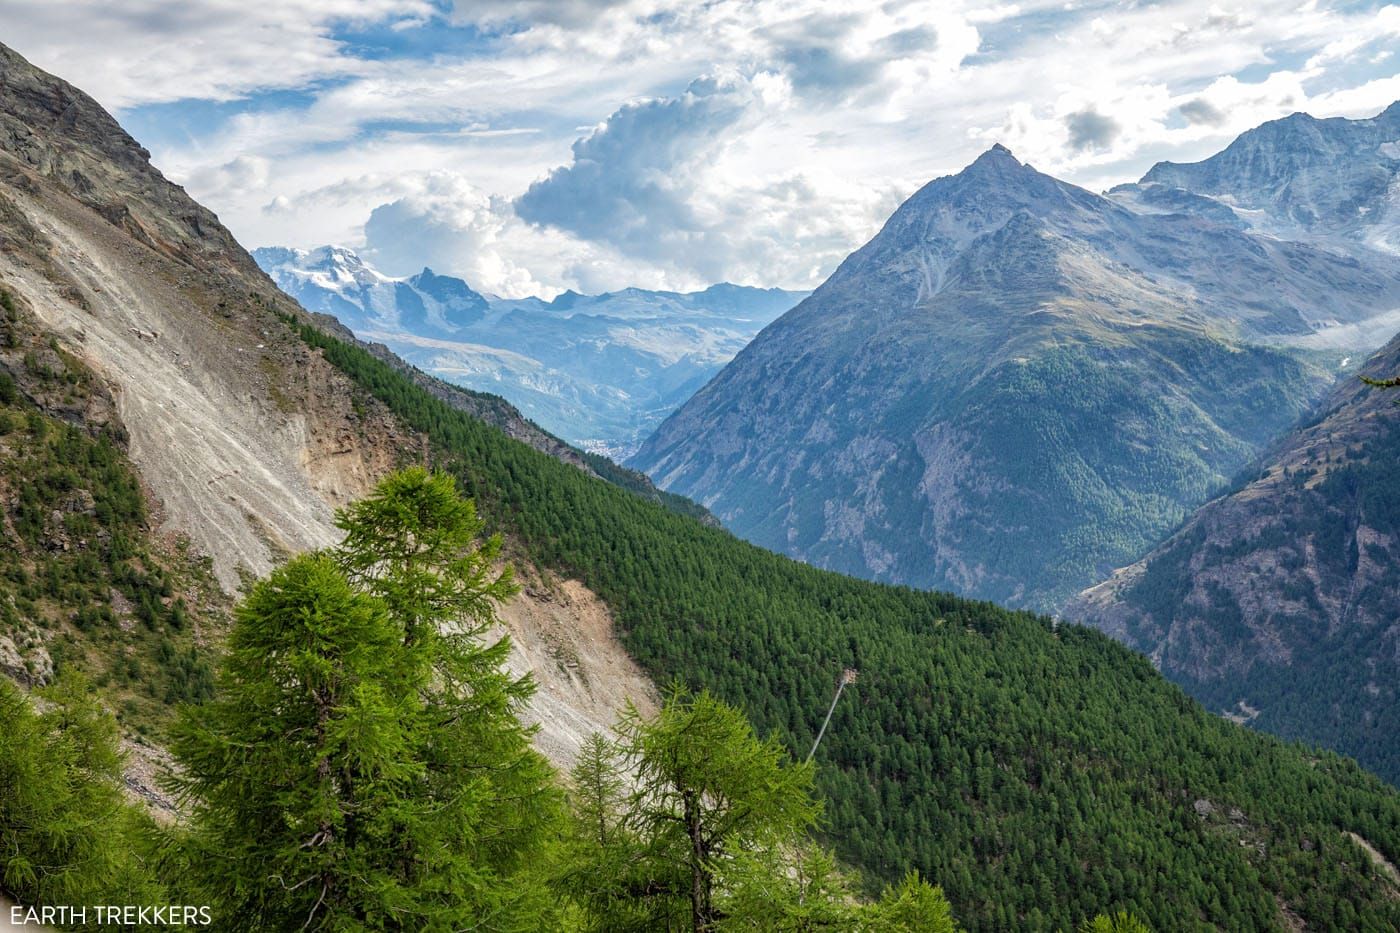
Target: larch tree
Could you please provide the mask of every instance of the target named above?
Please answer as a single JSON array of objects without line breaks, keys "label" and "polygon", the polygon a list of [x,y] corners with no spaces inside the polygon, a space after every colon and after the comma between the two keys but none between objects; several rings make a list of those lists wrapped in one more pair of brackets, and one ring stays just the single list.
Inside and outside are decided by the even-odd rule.
[{"label": "larch tree", "polygon": [[694,693],[675,687],[656,716],[647,718],[629,706],[616,729],[616,743],[597,735],[587,743],[572,776],[573,826],[565,859],[564,889],[580,908],[580,926],[590,930],[779,931],[856,930],[950,933],[956,929],[943,893],[912,876],[873,905],[860,903],[854,883],[810,837],[822,811],[813,789],[813,765],[796,762],[777,739],[760,740],[743,714],[706,692]]},{"label": "larch tree", "polygon": [[428,792],[448,808],[470,801],[478,813],[469,824],[471,845],[480,861],[498,875],[517,876],[541,872],[540,854],[554,839],[563,803],[551,766],[531,745],[532,732],[519,717],[536,688],[531,676],[514,677],[504,666],[511,646],[508,637],[490,637],[497,620],[496,607],[517,592],[511,569],[501,563],[501,536],[483,536],[485,525],[471,500],[461,497],[451,476],[414,466],[390,475],[367,497],[338,512],[337,523],[346,536],[332,554],[352,585],[382,602],[405,651],[425,669],[419,695],[431,723],[426,754]]},{"label": "larch tree", "polygon": [[148,817],[128,802],[121,788],[122,770],[117,724],[81,676],[70,672],[39,692],[44,708],[40,713],[21,689],[0,676],[0,892],[8,893],[28,906],[106,903],[119,891],[133,898],[160,902],[163,892],[141,865],[135,842],[149,824]]},{"label": "larch tree", "polygon": [[190,815],[170,854],[216,906],[216,923],[236,929],[540,929],[554,914],[543,868],[556,831],[560,799],[548,764],[530,747],[530,733],[516,716],[533,685],[502,670],[508,643],[484,641],[497,601],[512,592],[508,575],[493,569],[500,542],[477,543],[480,521],[448,480],[418,469],[392,475],[368,499],[339,513],[347,540],[338,550],[297,557],[253,588],[238,609],[213,701],[185,711],[173,746],[184,771],[172,780]]}]

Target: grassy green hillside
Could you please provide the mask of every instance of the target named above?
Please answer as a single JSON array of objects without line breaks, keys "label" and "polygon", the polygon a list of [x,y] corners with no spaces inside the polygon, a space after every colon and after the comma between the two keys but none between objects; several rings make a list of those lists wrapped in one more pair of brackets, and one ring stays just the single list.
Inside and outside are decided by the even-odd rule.
[{"label": "grassy green hillside", "polygon": [[1392,861],[1400,861],[1400,795],[1347,759],[1282,743],[1211,716],[1153,670],[1146,660],[1096,632],[949,596],[857,581],[783,559],[560,464],[442,403],[378,360],[308,326],[299,325],[301,337],[435,444],[441,461],[493,519],[541,564],[583,580],[614,607],[633,655],[658,679],[681,678],[745,707],[761,731],[778,733],[795,751],[808,747],[842,666],[859,667],[862,680],[842,701],[820,754],[820,783],[829,801],[826,834],[842,856],[882,881],[914,866],[945,886],[959,917],[973,930],[1066,928],[1106,908],[1131,908],[1161,929],[1282,929],[1291,915],[1318,929],[1393,929],[1400,926],[1400,895],[1349,834],[1356,833]]}]

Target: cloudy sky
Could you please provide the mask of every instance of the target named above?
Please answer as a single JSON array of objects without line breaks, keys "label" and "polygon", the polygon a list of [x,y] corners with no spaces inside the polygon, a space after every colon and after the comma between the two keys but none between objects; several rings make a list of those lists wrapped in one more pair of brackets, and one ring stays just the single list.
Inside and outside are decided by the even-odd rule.
[{"label": "cloudy sky", "polygon": [[638,286],[688,288],[726,280],[758,285],[813,287],[922,182],[956,171],[998,140],[1035,167],[1097,190],[1136,177],[1155,161],[1202,159],[1254,125],[1301,109],[1319,116],[1367,116],[1400,98],[1400,6],[1376,2],[1172,0],[1158,2],[891,0],[245,0],[0,0],[0,40],[94,95],[150,150],[158,166],[221,216],[246,246],[342,244],[357,247],[391,275],[427,266],[464,275],[477,288],[511,296]]}]

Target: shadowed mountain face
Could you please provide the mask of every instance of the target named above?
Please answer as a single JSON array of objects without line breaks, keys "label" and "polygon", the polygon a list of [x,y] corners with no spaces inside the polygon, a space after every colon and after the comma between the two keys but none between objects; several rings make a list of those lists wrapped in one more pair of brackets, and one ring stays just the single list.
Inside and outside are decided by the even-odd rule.
[{"label": "shadowed mountain face", "polygon": [[[1161,670],[1214,709],[1268,731],[1337,749],[1355,757],[1394,783],[1400,783],[1400,619],[1395,611],[1400,602],[1400,395],[1394,390],[1368,388],[1357,377],[1343,380],[1315,420],[1280,441],[1247,483],[1196,511],[1184,527],[1145,558],[1085,592],[1064,609],[1065,618],[1092,623],[1149,655]],[[1377,378],[1400,374],[1399,337],[1369,360],[1362,372]]]},{"label": "shadowed mountain face", "polygon": [[1340,359],[1302,351],[1322,333],[1364,322],[1400,306],[1400,264],[1391,256],[1370,263],[1314,245],[1255,236],[1220,205],[1194,212],[1138,210],[1039,173],[997,145],[957,176],[937,179],[914,195],[808,299],[773,324],[647,441],[632,462],[663,486],[702,501],[742,537],[826,567],[877,579],[940,588],[1026,606],[1050,607],[1154,545],[1322,395]]},{"label": "shadowed mountain face", "polygon": [[254,257],[282,288],[308,308],[331,314],[364,338],[380,341],[425,371],[468,388],[499,393],[548,430],[590,450],[616,456],[632,453],[641,439],[708,380],[765,326],[806,294],[723,284],[689,294],[632,289],[592,297],[568,291],[548,303],[539,299],[487,299],[460,279],[429,271],[402,280],[382,275],[349,249],[326,247],[310,251],[275,248],[256,249]]}]

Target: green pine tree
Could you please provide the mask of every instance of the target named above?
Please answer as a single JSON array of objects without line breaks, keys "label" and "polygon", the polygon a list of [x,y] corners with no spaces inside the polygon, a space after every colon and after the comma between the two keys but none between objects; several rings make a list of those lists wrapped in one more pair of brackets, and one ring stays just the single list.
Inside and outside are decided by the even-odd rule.
[{"label": "green pine tree", "polygon": [[617,743],[596,735],[586,742],[571,776],[572,825],[560,885],[577,909],[578,929],[618,931],[674,930],[849,931],[953,933],[957,929],[944,894],[912,874],[875,904],[861,904],[852,879],[838,867],[834,857],[809,838],[822,810],[813,792],[813,766],[794,763],[786,749],[774,739],[760,741],[742,713],[711,696],[674,687],[657,716],[646,718],[629,706],[617,728]]},{"label": "green pine tree", "polygon": [[951,906],[940,887],[931,885],[915,872],[908,872],[898,885],[886,887],[878,903],[866,910],[866,928],[874,933],[905,931],[909,933],[957,933],[959,928],[953,916]]},{"label": "green pine tree", "polygon": [[664,897],[646,871],[643,843],[626,821],[627,785],[620,763],[618,746],[596,732],[584,743],[570,777],[571,820],[556,884],[575,906],[572,926],[582,931],[641,931],[668,927],[675,896]]},{"label": "green pine tree", "polygon": [[1112,915],[1100,914],[1082,924],[1080,928],[1080,933],[1152,933],[1151,929],[1134,915],[1125,911],[1119,911]]},{"label": "green pine tree", "polygon": [[427,671],[418,693],[431,727],[426,734],[427,793],[447,808],[474,807],[469,819],[463,819],[475,857],[497,877],[515,877],[517,891],[530,891],[546,901],[537,881],[530,887],[518,883],[524,875],[543,879],[541,853],[554,843],[562,806],[552,767],[531,745],[532,731],[518,718],[536,689],[531,676],[515,677],[504,668],[511,647],[507,637],[488,638],[497,621],[495,607],[517,591],[510,568],[500,565],[501,537],[481,538],[484,525],[471,501],[460,496],[452,477],[415,467],[390,475],[367,497],[338,512],[337,523],[347,534],[333,556],[354,586],[382,602],[406,652]]},{"label": "green pine tree", "polygon": [[725,873],[738,853],[772,851],[802,840],[820,816],[820,805],[813,795],[812,765],[793,763],[788,752],[775,738],[759,742],[743,714],[704,691],[695,695],[678,688],[672,691],[658,717],[646,721],[629,707],[618,727],[626,766],[637,775],[637,788],[629,802],[628,821],[647,845],[647,860],[660,889],[683,904],[693,931],[715,930],[724,914]]},{"label": "green pine tree", "polygon": [[508,643],[484,644],[481,637],[494,620],[494,602],[511,592],[508,574],[490,571],[500,545],[475,546],[480,520],[444,478],[413,469],[390,477],[366,500],[340,513],[347,541],[336,553],[299,556],[254,587],[237,611],[214,701],[186,711],[173,745],[184,772],[173,782],[190,811],[189,829],[172,849],[172,863],[200,882],[224,926],[241,929],[535,929],[551,925],[553,900],[543,881],[560,808],[549,765],[529,746],[530,733],[515,716],[533,686],[501,670]]},{"label": "green pine tree", "polygon": [[722,891],[720,914],[716,929],[726,931],[750,930],[789,933],[864,930],[868,926],[865,912],[854,896],[852,879],[839,869],[833,855],[807,840],[795,839],[781,845],[739,849],[726,859],[721,877]]},{"label": "green pine tree", "polygon": [[72,673],[40,692],[46,708],[38,713],[21,690],[0,677],[0,889],[27,906],[161,902],[164,893],[144,869],[135,843],[150,825],[148,817],[127,802],[121,788],[122,771],[115,720],[96,700],[86,682]]}]

